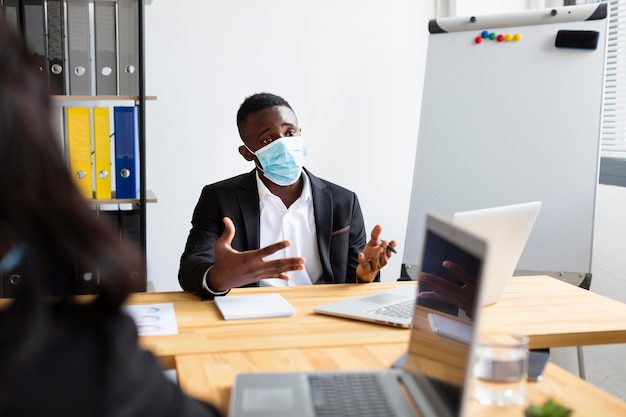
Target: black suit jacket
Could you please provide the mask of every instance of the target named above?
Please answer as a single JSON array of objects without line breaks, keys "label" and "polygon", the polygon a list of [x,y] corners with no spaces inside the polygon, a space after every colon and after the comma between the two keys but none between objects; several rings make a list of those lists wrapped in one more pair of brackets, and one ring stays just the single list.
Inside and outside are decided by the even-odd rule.
[{"label": "black suit jacket", "polygon": [[[179,272],[179,281],[182,288],[196,293],[203,298],[212,298],[211,294],[202,290],[202,278],[207,270],[214,262],[214,244],[224,230],[223,217],[230,217],[236,228],[232,246],[235,250],[242,251],[258,249],[260,245],[260,215],[259,202],[255,171],[253,171],[204,187],[193,214],[192,225],[181,260]],[[354,192],[319,178],[306,171],[310,179],[319,254],[323,272],[320,281],[327,283],[357,283],[356,270],[358,263],[358,253],[362,251],[367,240],[363,217],[357,196]]]}]

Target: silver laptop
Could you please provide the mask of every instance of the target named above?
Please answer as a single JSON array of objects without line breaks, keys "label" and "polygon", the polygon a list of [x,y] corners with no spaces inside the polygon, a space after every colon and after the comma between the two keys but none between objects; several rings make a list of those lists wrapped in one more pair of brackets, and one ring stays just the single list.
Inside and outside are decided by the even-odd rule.
[{"label": "silver laptop", "polygon": [[452,217],[452,223],[488,240],[491,246],[489,262],[484,266],[485,270],[484,279],[486,283],[483,295],[483,305],[494,304],[501,299],[509,282],[515,271],[527,241],[540,211],[542,203],[538,201],[509,205],[454,213]]},{"label": "silver laptop", "polygon": [[[406,358],[401,368],[371,371],[335,371],[240,374],[236,375],[230,398],[229,417],[260,417],[385,416],[463,417],[469,399],[471,367],[470,360],[473,349],[480,309],[474,309],[480,302],[483,267],[489,255],[487,242],[453,225],[448,221],[427,215],[422,259],[423,271],[431,274],[428,282],[420,285],[414,296],[414,315]],[[452,291],[443,294],[438,290],[437,279],[459,285]],[[460,337],[452,337],[455,322],[459,323],[465,333]],[[455,269],[443,268],[444,260],[455,265]],[[443,329],[433,324],[436,320]]]},{"label": "silver laptop", "polygon": [[[483,297],[483,305],[493,304],[501,299],[515,270],[542,205],[539,201],[459,212],[452,215],[452,223],[489,240],[491,244],[491,256],[489,262],[485,267],[485,278],[487,282]],[[331,303],[314,307],[314,311],[318,313],[407,328],[412,324],[415,288],[411,286],[401,286],[393,289],[357,297],[348,298]]]},{"label": "silver laptop", "polygon": [[357,297],[348,298],[331,303],[314,307],[314,312],[324,314],[372,322],[406,328],[411,326],[415,301],[416,285],[405,285],[388,290]]}]

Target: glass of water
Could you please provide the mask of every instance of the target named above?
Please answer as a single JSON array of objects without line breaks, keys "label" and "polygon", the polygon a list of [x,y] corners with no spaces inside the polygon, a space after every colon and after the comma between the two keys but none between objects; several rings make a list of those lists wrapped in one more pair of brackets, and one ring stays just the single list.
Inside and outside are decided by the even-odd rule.
[{"label": "glass of water", "polygon": [[507,406],[523,404],[525,400],[528,362],[528,338],[524,336],[517,336],[504,333],[481,334],[474,354],[473,375],[474,396],[480,404],[487,405]]}]

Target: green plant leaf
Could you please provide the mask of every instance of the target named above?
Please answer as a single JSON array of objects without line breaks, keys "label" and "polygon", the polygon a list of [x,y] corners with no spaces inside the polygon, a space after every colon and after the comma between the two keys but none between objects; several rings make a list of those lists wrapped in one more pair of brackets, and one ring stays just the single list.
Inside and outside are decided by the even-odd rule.
[{"label": "green plant leaf", "polygon": [[530,404],[525,410],[525,417],[569,417],[573,411],[571,409],[564,406],[551,399],[540,406],[534,404]]}]

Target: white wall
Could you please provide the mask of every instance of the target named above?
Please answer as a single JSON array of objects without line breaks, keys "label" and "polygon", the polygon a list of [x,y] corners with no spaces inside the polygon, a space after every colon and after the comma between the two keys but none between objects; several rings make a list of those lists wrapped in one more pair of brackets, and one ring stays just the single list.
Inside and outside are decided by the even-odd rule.
[{"label": "white wall", "polygon": [[[402,249],[407,218],[418,128],[429,19],[434,17],[434,2],[405,0],[264,0],[184,0],[176,1],[158,0],[146,7],[146,91],[158,98],[147,105],[147,187],[156,193],[158,203],[149,205],[147,213],[147,244],[149,285],[157,291],[179,290],[177,275],[179,260],[188,234],[193,209],[204,185],[253,169],[238,153],[239,139],[235,123],[235,114],[241,102],[250,94],[267,91],[281,95],[289,101],[299,118],[308,151],[306,166],[317,175],[352,189],[359,195],[368,230],[379,222],[383,227],[383,238],[396,240]],[[383,281],[398,278],[403,254],[401,249],[383,272]]]}]

